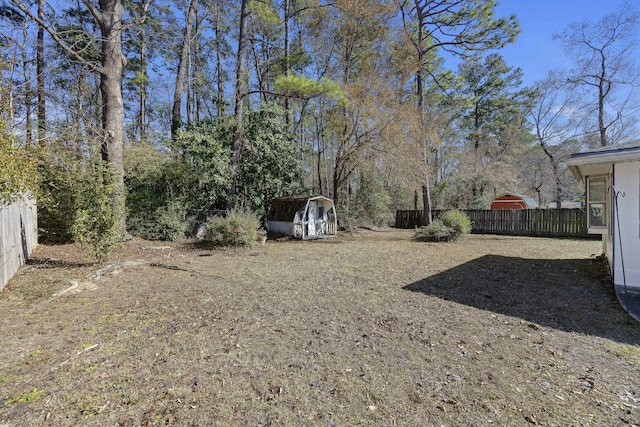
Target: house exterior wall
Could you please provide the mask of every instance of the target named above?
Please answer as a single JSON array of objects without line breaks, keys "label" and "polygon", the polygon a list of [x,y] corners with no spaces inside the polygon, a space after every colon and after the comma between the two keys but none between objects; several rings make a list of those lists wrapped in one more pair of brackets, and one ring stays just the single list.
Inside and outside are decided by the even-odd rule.
[{"label": "house exterior wall", "polygon": [[[612,211],[612,221],[615,225],[612,239],[615,250],[613,254],[613,263],[614,281],[616,285],[623,285],[623,279],[626,278],[626,284],[628,288],[635,288],[640,291],[640,241],[640,160],[631,162],[621,162],[615,164],[613,181],[616,191],[625,193],[623,197],[620,193],[617,199],[619,222],[615,210],[615,205]],[[625,269],[623,276],[622,266],[623,260]],[[607,257],[612,253],[608,252]]]}]

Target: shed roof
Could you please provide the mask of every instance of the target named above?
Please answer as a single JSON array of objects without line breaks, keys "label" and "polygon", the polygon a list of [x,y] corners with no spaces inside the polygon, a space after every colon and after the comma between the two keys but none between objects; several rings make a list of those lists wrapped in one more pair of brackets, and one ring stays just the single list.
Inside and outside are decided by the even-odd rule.
[{"label": "shed roof", "polygon": [[507,196],[516,197],[522,199],[529,208],[538,208],[539,206],[536,200],[533,198],[529,196],[524,195],[515,193],[507,193],[502,195],[495,198],[494,201],[498,200],[502,197],[509,197]]},{"label": "shed roof", "polygon": [[270,210],[267,216],[267,220],[276,221],[293,221],[296,212],[304,208],[309,201],[314,200],[320,200],[323,202],[328,202],[333,206],[333,200],[324,196],[318,195],[296,195],[294,196],[287,196],[273,200]]}]

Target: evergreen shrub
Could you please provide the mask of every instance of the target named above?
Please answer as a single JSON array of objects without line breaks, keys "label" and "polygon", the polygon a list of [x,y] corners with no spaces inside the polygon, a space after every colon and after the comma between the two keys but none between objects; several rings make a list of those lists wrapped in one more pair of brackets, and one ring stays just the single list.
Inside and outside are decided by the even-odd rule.
[{"label": "evergreen shrub", "polygon": [[454,241],[471,232],[472,226],[471,222],[467,215],[458,210],[451,210],[442,214],[441,217],[433,221],[430,225],[422,227],[416,229],[414,236],[416,240],[437,242],[446,241]]},{"label": "evergreen shrub", "polygon": [[[258,215],[251,211],[243,209],[235,209],[228,212],[227,216],[216,216],[209,220],[207,226],[207,232],[205,240],[221,246],[235,246],[252,247],[256,242],[258,234],[257,231],[260,225],[260,221]],[[237,226],[241,226],[244,232],[234,232],[233,229]]]},{"label": "evergreen shrub", "polygon": [[444,212],[439,218],[444,224],[444,225],[454,230],[458,235],[458,237],[463,236],[470,233],[472,229],[472,223],[468,216],[463,212],[457,209]]}]

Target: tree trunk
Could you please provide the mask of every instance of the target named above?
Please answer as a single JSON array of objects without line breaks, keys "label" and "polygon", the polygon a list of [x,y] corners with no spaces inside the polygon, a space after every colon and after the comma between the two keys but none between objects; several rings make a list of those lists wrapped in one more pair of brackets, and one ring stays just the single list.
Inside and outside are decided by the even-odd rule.
[{"label": "tree trunk", "polygon": [[[139,123],[140,141],[145,143],[146,139],[146,81],[142,80],[140,83],[139,114]],[[141,37],[140,55],[141,69],[141,74],[146,77],[147,76],[146,53],[146,35],[143,30]]]},{"label": "tree trunk", "polygon": [[[201,55],[200,26],[201,19],[198,16],[198,10],[196,10],[195,25],[195,39],[193,61],[192,71],[193,81],[195,81],[201,69],[202,61]],[[202,95],[202,89],[198,88],[198,85],[194,85],[193,90],[194,107],[193,120],[197,123],[201,123]]]},{"label": "tree trunk", "polygon": [[176,131],[181,127],[181,103],[184,90],[184,81],[187,70],[188,60],[190,52],[190,45],[192,28],[196,10],[198,6],[198,0],[191,0],[189,6],[185,24],[181,53],[178,65],[172,111],[171,136],[174,142],[176,138]]},{"label": "tree trunk", "polygon": [[223,76],[221,47],[222,45],[220,39],[220,32],[219,28],[220,24],[220,12],[218,11],[216,15],[215,22],[216,22],[215,27],[216,60],[217,88],[217,114],[219,119],[221,119],[225,112],[224,99],[224,85]]},{"label": "tree trunk", "polygon": [[562,185],[560,177],[559,169],[559,165],[554,163],[553,167],[553,171],[555,179],[556,189],[556,208],[561,210],[562,206]]},{"label": "tree trunk", "polygon": [[[321,117],[315,116],[315,123],[316,137],[318,148],[317,172],[318,178],[318,184],[319,194],[325,194],[323,191],[323,178],[322,174],[324,162],[323,162],[325,154],[324,140],[323,140],[321,127],[324,125],[320,123]],[[312,189],[314,185],[312,182]]]},{"label": "tree trunk", "polygon": [[606,128],[604,123],[605,107],[605,99],[609,91],[610,86],[606,79],[604,60],[603,58],[602,65],[601,76],[598,83],[598,127],[601,145],[603,147],[608,146],[608,138],[606,132],[607,128]]},{"label": "tree trunk", "polygon": [[101,146],[102,159],[111,165],[116,175],[116,188],[114,202],[114,211],[121,217],[119,233],[126,235],[126,221],[124,209],[124,173],[123,156],[124,134],[124,112],[122,90],[122,79],[125,62],[122,49],[123,17],[125,9],[124,0],[100,0],[100,13],[96,16],[100,25],[102,37],[102,68],[100,84],[100,88],[102,99],[102,116],[103,138]]},{"label": "tree trunk", "polygon": [[[290,0],[284,0],[284,46],[285,68],[285,76],[289,78],[291,74],[290,53],[290,28],[289,24],[290,16]],[[291,99],[289,96],[285,96],[284,102],[285,102],[286,119],[287,131],[290,132],[293,120],[293,117],[291,107]]]},{"label": "tree trunk", "polygon": [[[423,29],[425,17],[422,8],[417,0],[415,2],[418,21],[417,47],[418,65],[416,72],[417,98],[417,104],[422,130],[426,127],[425,122],[424,99],[423,69],[424,63]],[[428,168],[429,164],[429,152],[426,139],[424,142],[424,161],[425,175],[424,182],[422,186],[423,194],[423,207],[422,226],[430,225],[432,221],[431,206],[429,183],[429,172]]]},{"label": "tree trunk", "polygon": [[426,184],[422,187],[423,195],[423,205],[422,226],[429,226],[432,222],[431,203],[430,198],[429,181],[427,177]]},{"label": "tree trunk", "polygon": [[239,32],[236,73],[236,87],[234,113],[234,121],[231,148],[230,171],[230,187],[227,196],[227,201],[226,205],[227,209],[235,208],[237,202],[237,185],[239,161],[242,137],[243,108],[244,100],[246,95],[245,70],[245,52],[247,45],[247,39],[246,28],[249,11],[249,0],[242,0],[239,28]]},{"label": "tree trunk", "polygon": [[32,146],[32,99],[32,92],[30,70],[27,48],[28,33],[27,32],[29,20],[25,19],[23,25],[23,43],[21,47],[22,59],[23,60],[22,67],[25,88],[24,89],[25,121],[25,142],[27,146]]},{"label": "tree trunk", "polygon": [[[43,145],[46,141],[46,117],[45,94],[44,56],[44,28],[42,25],[38,25],[36,52],[37,93],[37,106],[38,128],[38,143]],[[41,21],[44,21],[44,0],[38,0],[38,16]]]}]

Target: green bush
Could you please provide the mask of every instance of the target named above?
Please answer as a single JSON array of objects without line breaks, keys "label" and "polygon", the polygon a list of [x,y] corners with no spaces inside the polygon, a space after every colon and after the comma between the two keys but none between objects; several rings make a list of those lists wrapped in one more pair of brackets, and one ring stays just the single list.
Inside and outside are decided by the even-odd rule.
[{"label": "green bush", "polygon": [[417,228],[413,238],[417,240],[440,242],[443,241],[454,241],[471,232],[471,222],[467,215],[458,210],[453,210],[443,213],[440,218],[435,220],[428,226]]},{"label": "green bush", "polygon": [[430,225],[417,228],[414,235],[414,239],[424,241],[432,241],[436,242],[445,241],[449,241],[454,240],[455,230],[447,226],[440,220],[436,218]]},{"label": "green bush", "polygon": [[165,206],[163,206],[157,210],[153,216],[155,228],[149,237],[169,241],[179,241],[185,238],[189,230],[186,209],[184,205],[177,202],[170,202]]},{"label": "green bush", "polygon": [[[259,218],[254,212],[240,209],[234,209],[228,213],[226,217],[217,216],[210,220],[207,225],[207,232],[205,240],[224,246],[240,246],[251,247],[255,244],[258,235],[257,231],[260,225]],[[233,229],[237,226],[241,226],[244,232],[234,232]]]},{"label": "green bush", "polygon": [[[129,233],[148,239],[171,240],[180,240],[184,238],[188,229],[188,216],[198,204],[194,201],[192,192],[197,192],[198,174],[194,172],[190,164],[183,159],[173,157],[148,144],[141,144],[127,148],[125,159],[125,184],[127,188],[127,227]],[[201,205],[206,209],[210,206],[205,203]]]},{"label": "green bush", "polygon": [[76,202],[81,172],[73,168],[67,168],[60,166],[49,160],[43,160],[38,169],[40,178],[38,194],[38,212],[39,242],[51,244],[69,243],[73,241],[72,227],[76,212]]},{"label": "green bush", "polygon": [[127,216],[127,230],[133,235],[146,239],[152,240],[179,241],[184,239],[189,234],[189,219],[184,205],[174,201],[170,201],[167,205],[162,206],[144,216],[139,211],[134,215]]},{"label": "green bush", "polygon": [[[86,168],[83,175],[84,179],[76,196],[76,208],[75,217],[71,229],[74,239],[81,244],[82,248],[89,253],[89,258],[94,258],[100,261],[106,260],[114,248],[124,240],[124,236],[119,232],[121,216],[124,212],[124,201],[122,197],[116,197],[116,175],[110,166],[99,161],[95,166]],[[117,199],[123,203],[119,208],[113,209]]]},{"label": "green bush", "polygon": [[459,210],[455,209],[444,212],[439,218],[444,224],[444,225],[456,231],[459,237],[470,233],[472,229],[472,225],[471,221],[467,215],[463,212]]},{"label": "green bush", "polygon": [[4,117],[4,113],[8,111],[8,107],[5,103],[8,98],[5,93],[6,88],[0,87],[0,94],[0,204],[12,203],[16,197],[27,192],[35,195],[37,188],[37,173],[36,171],[37,159],[33,150],[18,143],[12,135],[8,133]]},{"label": "green bush", "polygon": [[111,166],[101,161],[97,152],[98,144],[89,142],[90,156],[79,156],[64,140],[51,140],[47,146],[40,154],[38,169],[38,213],[39,241],[49,243],[67,243],[73,241],[80,243],[88,259],[105,260],[115,248],[124,238],[119,229],[121,219],[124,212],[124,204],[114,209],[114,204],[122,201],[123,197],[116,194],[116,176]]}]

